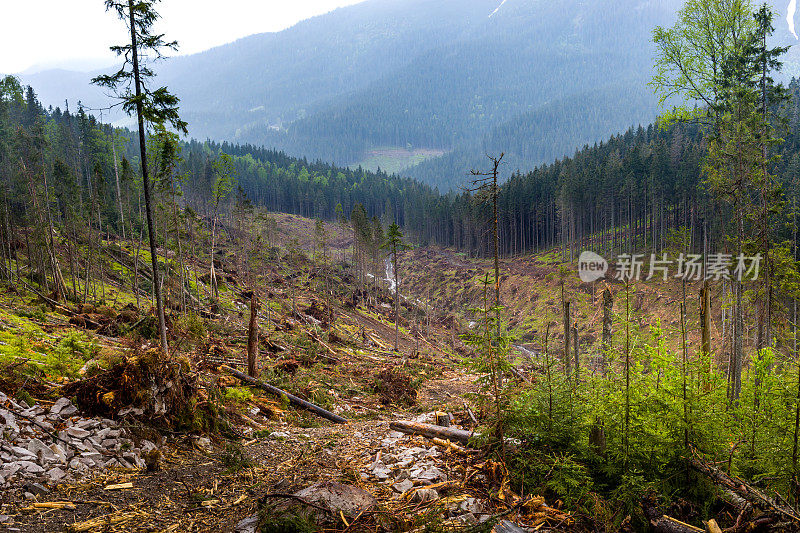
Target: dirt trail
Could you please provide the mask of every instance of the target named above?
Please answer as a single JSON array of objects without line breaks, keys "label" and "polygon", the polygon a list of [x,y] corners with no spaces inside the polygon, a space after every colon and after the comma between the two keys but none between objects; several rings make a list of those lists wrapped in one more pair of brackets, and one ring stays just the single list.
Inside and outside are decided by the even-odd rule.
[{"label": "dirt trail", "polygon": [[[260,499],[264,494],[291,493],[321,481],[334,481],[358,485],[374,495],[385,506],[400,495],[387,486],[363,479],[362,472],[381,449],[381,442],[388,436],[390,420],[418,417],[418,409],[427,406],[462,408],[461,394],[474,388],[474,377],[451,369],[440,378],[427,381],[419,391],[420,406],[415,413],[395,408],[370,420],[355,418],[346,425],[334,425],[322,420],[319,427],[304,428],[278,422],[265,425],[259,438],[246,441],[240,457],[231,445],[221,441],[204,450],[193,437],[178,437],[164,447],[165,453],[162,470],[154,472],[121,471],[108,475],[98,476],[83,485],[61,487],[56,491],[39,497],[39,501],[66,501],[75,503],[75,509],[39,509],[33,512],[13,514],[14,526],[20,531],[35,533],[62,531],[69,525],[100,517],[128,519],[90,531],[121,531],[215,532],[236,531],[238,522],[257,513]],[[133,488],[108,491],[106,485],[133,482]],[[418,444],[430,446],[430,442],[417,438]]]}]

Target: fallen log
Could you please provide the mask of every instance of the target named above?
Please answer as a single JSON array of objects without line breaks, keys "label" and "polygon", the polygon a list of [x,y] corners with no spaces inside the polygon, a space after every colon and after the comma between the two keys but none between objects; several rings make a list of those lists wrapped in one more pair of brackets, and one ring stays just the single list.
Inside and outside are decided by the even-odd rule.
[{"label": "fallen log", "polygon": [[708,463],[699,455],[697,451],[693,449],[693,456],[690,460],[690,464],[694,469],[703,474],[719,485],[725,491],[729,491],[737,495],[754,506],[769,512],[773,512],[785,519],[795,523],[800,523],[800,513],[788,505],[780,503],[769,497],[760,490],[737,478],[731,477],[716,467]]},{"label": "fallen log", "polygon": [[696,527],[666,515],[663,515],[657,519],[651,521],[651,525],[654,531],[658,533],[705,533],[704,529]]},{"label": "fallen log", "polygon": [[348,420],[307,401],[300,398],[271,385],[262,382],[245,374],[225,365],[221,365],[222,370],[226,371],[242,381],[257,387],[268,392],[281,396],[285,396],[291,403],[314,413],[333,422],[343,424],[348,422]]},{"label": "fallen log", "polygon": [[413,435],[421,435],[430,438],[437,438],[459,442],[463,444],[467,444],[469,440],[476,435],[472,432],[451,427],[444,427],[410,421],[404,421],[394,421],[390,423],[390,429]]},{"label": "fallen log", "polygon": [[656,495],[651,493],[646,496],[642,499],[642,509],[645,516],[649,522],[652,530],[657,533],[705,533],[705,530],[691,525],[666,515],[663,512],[658,505]]}]

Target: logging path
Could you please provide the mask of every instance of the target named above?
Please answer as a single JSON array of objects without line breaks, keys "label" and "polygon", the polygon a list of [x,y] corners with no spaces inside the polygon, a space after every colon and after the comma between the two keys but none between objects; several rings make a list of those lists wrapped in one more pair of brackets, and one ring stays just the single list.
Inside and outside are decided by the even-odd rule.
[{"label": "logging path", "polygon": [[[231,457],[231,445],[176,435],[164,446],[163,467],[157,472],[118,473],[97,476],[87,483],[74,486],[61,486],[53,492],[37,497],[40,502],[71,502],[75,508],[49,509],[12,513],[15,528],[32,533],[71,530],[77,531],[90,520],[100,518],[99,527],[88,531],[140,531],[199,532],[246,531],[236,525],[257,513],[259,497],[268,493],[291,493],[318,482],[333,481],[358,485],[375,495],[381,505],[390,508],[400,498],[398,491],[366,474],[391,433],[390,420],[421,418],[420,409],[435,406],[442,410],[463,410],[462,394],[475,388],[474,377],[455,370],[448,370],[439,378],[425,382],[419,390],[419,407],[412,412],[399,410],[391,414],[359,415],[344,426],[321,420],[319,427],[304,428],[277,422],[265,426],[258,437],[243,442],[241,457]],[[432,448],[431,442],[424,437],[402,437],[404,447]],[[133,487],[106,491],[108,486],[131,482]]]}]

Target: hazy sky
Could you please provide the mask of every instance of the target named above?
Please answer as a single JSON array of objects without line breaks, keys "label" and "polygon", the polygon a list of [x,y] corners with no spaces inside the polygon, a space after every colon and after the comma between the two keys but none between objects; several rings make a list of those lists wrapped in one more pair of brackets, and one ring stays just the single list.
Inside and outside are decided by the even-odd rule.
[{"label": "hazy sky", "polygon": [[[112,44],[118,44],[123,36],[124,28],[115,15],[105,12],[103,0],[29,0],[21,2],[2,0],[3,15],[0,19],[0,73],[18,73],[31,67],[98,68],[113,63],[114,57],[107,49]],[[158,7],[163,19],[160,29],[171,40],[179,40],[181,54],[198,52],[251,34],[284,29],[303,19],[362,1],[361,0],[162,0]]]}]

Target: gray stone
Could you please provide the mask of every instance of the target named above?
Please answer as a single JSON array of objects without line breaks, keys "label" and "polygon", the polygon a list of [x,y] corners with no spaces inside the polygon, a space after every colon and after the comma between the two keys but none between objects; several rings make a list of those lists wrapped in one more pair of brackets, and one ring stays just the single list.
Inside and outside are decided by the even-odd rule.
[{"label": "gray stone", "polygon": [[36,405],[35,406],[25,409],[22,413],[26,418],[31,417],[29,418],[34,418],[39,415],[45,412],[40,406]]},{"label": "gray stone", "polygon": [[69,399],[62,397],[54,403],[50,410],[50,413],[66,417],[72,416],[73,414],[77,413],[77,409],[73,406]]},{"label": "gray stone", "polygon": [[26,460],[36,460],[37,458],[36,454],[25,448],[17,446],[13,446],[12,449],[16,454],[20,458]]},{"label": "gray stone", "polygon": [[332,511],[341,512],[351,516],[355,516],[374,507],[378,503],[372,495],[359,487],[333,482],[320,482],[295,493],[295,495],[310,502],[322,504]]},{"label": "gray stone", "polygon": [[82,452],[80,455],[80,459],[82,460],[86,459],[91,460],[96,462],[103,459],[103,455],[100,453],[95,451],[93,452]]},{"label": "gray stone", "polygon": [[391,487],[396,491],[402,494],[409,490],[414,486],[412,481],[408,479],[401,481],[397,482]]},{"label": "gray stone", "polygon": [[95,429],[100,426],[100,422],[96,420],[88,419],[79,419],[72,427],[77,427],[81,429],[88,430],[86,431]]},{"label": "gray stone", "polygon": [[71,437],[76,438],[83,439],[89,436],[91,433],[85,429],[78,427],[73,426],[66,429],[67,434]]},{"label": "gray stone", "polygon": [[35,421],[38,427],[48,432],[52,432],[54,430],[54,426],[48,421],[44,415],[40,415],[35,417]]},{"label": "gray stone", "polygon": [[56,467],[47,471],[47,474],[51,482],[56,483],[62,480],[66,476],[66,472],[65,472],[60,468]]},{"label": "gray stone", "polygon": [[372,467],[372,475],[379,480],[383,480],[388,479],[390,473],[390,469],[384,465],[381,461],[376,461]]},{"label": "gray stone", "polygon": [[36,495],[42,496],[48,494],[50,492],[47,488],[42,485],[38,483],[26,483],[23,488],[27,491],[32,493]]},{"label": "gray stone", "polygon": [[236,533],[255,533],[259,520],[258,515],[253,515],[243,519],[236,524]]},{"label": "gray stone", "polygon": [[148,440],[143,440],[141,443],[141,447],[143,452],[148,452],[153,450],[157,448],[157,446],[152,442]]},{"label": "gray stone", "polygon": [[46,445],[42,441],[36,438],[29,441],[27,446],[28,450],[38,458],[40,462],[54,462],[58,461],[56,454]]},{"label": "gray stone", "polygon": [[33,474],[38,474],[44,472],[44,469],[36,463],[29,461],[18,461],[17,463],[21,468],[23,470],[28,473]]},{"label": "gray stone", "polygon": [[8,478],[12,476],[18,472],[22,467],[17,462],[8,463],[4,464],[0,473],[3,477]]},{"label": "gray stone", "polygon": [[411,477],[417,480],[425,480],[430,482],[443,481],[447,481],[447,475],[435,466],[430,466],[423,469],[415,475],[413,473]]}]

